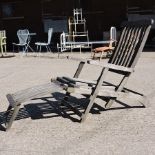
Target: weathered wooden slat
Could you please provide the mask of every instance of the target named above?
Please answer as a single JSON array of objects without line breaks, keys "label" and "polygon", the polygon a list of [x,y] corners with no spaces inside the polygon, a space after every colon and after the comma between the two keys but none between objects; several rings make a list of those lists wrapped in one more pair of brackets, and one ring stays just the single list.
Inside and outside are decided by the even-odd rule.
[{"label": "weathered wooden slat", "polygon": [[115,59],[120,48],[121,43],[122,39],[123,41],[124,35],[126,32],[125,33],[126,29],[126,26],[122,31],[119,42],[117,44],[112,54],[112,55],[109,60],[109,63],[114,63]]},{"label": "weathered wooden slat", "polygon": [[120,39],[114,50],[112,55],[110,59],[109,58],[109,63],[115,64],[116,61],[118,56],[120,53],[122,49],[124,42],[125,44],[125,39],[124,39],[127,34],[127,31],[130,30],[126,27],[125,26],[121,34]]},{"label": "weathered wooden slat", "polygon": [[53,82],[52,83],[48,83],[41,85],[30,88],[23,90],[17,92],[13,94],[8,94],[7,97],[8,100],[12,106],[16,105],[29,100],[35,98],[43,96],[48,94],[51,93],[59,91],[61,91],[65,88],[62,86],[61,86],[56,82],[57,83]]},{"label": "weathered wooden slat", "polygon": [[[101,67],[104,67],[115,70],[127,72],[133,72],[134,70],[134,68],[130,67],[126,67],[122,66],[109,63],[109,62],[105,64],[97,63],[99,62],[94,62],[94,60],[92,61],[89,60],[88,63],[94,65]],[[86,82],[89,82],[89,80],[86,80]],[[78,77],[78,79],[76,81],[80,79]]]},{"label": "weathered wooden slat", "polygon": [[136,28],[134,28],[132,29],[130,34],[126,40],[126,44],[127,42],[126,47],[124,45],[124,50],[121,55],[120,57],[121,57],[118,62],[117,64],[120,65],[124,66],[123,63],[125,59],[126,59],[129,54],[130,51],[131,53],[134,42],[135,38],[136,38],[135,35]]},{"label": "weathered wooden slat", "polygon": [[133,37],[138,35],[138,31],[139,29],[134,28],[134,32],[132,33],[131,42],[130,40],[131,44],[129,46],[125,56],[124,57],[121,63],[120,64],[120,65],[125,66],[126,66],[126,65],[128,62],[130,57],[132,57],[132,53],[134,52],[136,44],[136,41],[137,37]]},{"label": "weathered wooden slat", "polygon": [[[116,88],[108,86],[104,86],[102,87],[101,88],[98,93],[98,96],[111,97],[115,97],[119,95],[120,94],[122,94],[121,90],[120,92],[115,92],[114,89]],[[80,87],[78,88],[73,88],[75,89],[71,92],[78,94],[82,94],[89,95],[92,93],[92,87]]]},{"label": "weathered wooden slat", "polygon": [[125,32],[124,35],[122,42],[122,44],[120,44],[119,50],[115,59],[114,64],[117,64],[120,59],[121,59],[121,55],[123,54],[124,50],[127,45],[126,39],[127,41],[128,39],[126,38],[128,38],[130,33],[131,33],[132,30],[128,27],[127,27]]},{"label": "weathered wooden slat", "polygon": [[77,78],[65,77],[64,75],[63,78],[64,79],[74,84],[76,84],[76,82]]},{"label": "weathered wooden slat", "polygon": [[83,61],[81,61],[74,75],[75,78],[78,78],[84,66],[85,62]]},{"label": "weathered wooden slat", "polygon": [[132,48],[129,53],[127,58],[126,59],[125,63],[124,61],[124,66],[126,66],[130,67],[129,64],[130,64],[132,60],[134,60],[138,51],[135,49],[139,48],[139,41],[141,44],[141,38],[142,28],[139,28],[138,31],[138,33],[134,35],[136,36],[134,38],[136,39],[133,39],[134,41],[132,45]]},{"label": "weathered wooden slat", "polygon": [[78,82],[90,84],[96,84],[96,81],[89,80],[78,78],[65,77],[63,77],[69,81],[72,81],[76,83]]},{"label": "weathered wooden slat", "polygon": [[127,72],[133,72],[135,70],[133,68],[123,67],[125,66],[120,66],[113,64],[108,64],[110,63],[107,64],[104,66],[110,69],[122,71]]},{"label": "weathered wooden slat", "polygon": [[64,86],[71,87],[78,87],[76,84],[71,82],[67,80],[62,77],[57,77],[57,81],[61,82],[61,85],[65,84],[64,85]]},{"label": "weathered wooden slat", "polygon": [[132,35],[133,28],[129,29],[129,31],[127,33],[126,38],[125,36],[124,41],[122,45],[122,50],[120,52],[119,56],[118,56],[116,61],[115,62],[116,65],[120,65],[120,62],[122,62],[122,60],[128,49],[128,46],[130,46],[130,39]]},{"label": "weathered wooden slat", "polygon": [[151,24],[150,26],[146,26],[144,27],[143,25],[142,30],[143,31],[140,37],[141,39],[142,40],[138,43],[139,45],[140,46],[136,49],[137,51],[136,55],[132,61],[129,62],[131,63],[127,65],[130,67],[133,67],[134,68],[139,58],[141,53],[143,50],[145,44],[151,28]]},{"label": "weathered wooden slat", "polygon": [[[125,26],[122,32],[124,32],[121,35],[120,39],[117,46],[116,46],[111,59],[110,58],[109,62],[112,63],[119,65],[122,65],[118,63],[118,59],[122,64],[121,58],[123,57],[119,55],[122,54],[122,55],[126,53],[124,53],[124,49],[128,48],[127,47],[126,45],[128,45],[129,48],[129,45],[131,44],[127,44],[128,40],[126,37],[127,37],[126,35],[127,33],[130,37],[130,34],[128,34],[128,30],[130,30],[134,28],[134,29],[141,28],[148,27],[148,25],[147,24],[152,22],[148,21],[145,21],[147,22],[141,21],[139,22],[132,22],[128,25],[129,24],[124,24]],[[135,59],[131,57],[131,61],[133,59]],[[127,62],[125,66],[129,66],[127,64]],[[125,51],[126,52],[128,52],[128,50]],[[131,64],[130,62],[129,60],[129,64]],[[143,39],[143,38],[144,37],[140,38]],[[143,34],[145,34],[144,32]],[[136,38],[135,36],[134,38]],[[123,58],[124,60],[124,57]]]}]

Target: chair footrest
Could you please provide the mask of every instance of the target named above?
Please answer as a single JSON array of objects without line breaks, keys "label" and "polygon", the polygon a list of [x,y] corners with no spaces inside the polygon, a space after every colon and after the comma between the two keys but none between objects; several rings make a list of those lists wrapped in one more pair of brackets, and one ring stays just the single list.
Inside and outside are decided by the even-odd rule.
[{"label": "chair footrest", "polygon": [[23,102],[30,100],[34,98],[43,96],[48,94],[51,93],[59,91],[62,91],[63,90],[63,86],[62,88],[57,81],[52,81],[51,83],[47,83],[42,85],[35,86],[24,90],[19,91],[13,94],[7,94],[6,96],[11,106],[14,107],[14,106],[22,103]]}]

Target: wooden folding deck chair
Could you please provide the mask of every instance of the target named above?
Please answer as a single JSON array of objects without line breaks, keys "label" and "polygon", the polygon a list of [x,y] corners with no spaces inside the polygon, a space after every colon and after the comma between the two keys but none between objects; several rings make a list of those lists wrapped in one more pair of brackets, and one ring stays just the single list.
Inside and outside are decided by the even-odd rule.
[{"label": "wooden folding deck chair", "polygon": [[[117,44],[113,53],[107,64],[103,66],[98,65],[103,68],[96,82],[80,79],[79,76],[86,62],[80,62],[76,72],[73,78],[65,77],[57,77],[56,79],[52,79],[50,83],[43,85],[34,87],[24,90],[18,92],[13,94],[7,94],[7,98],[10,104],[6,113],[6,117],[10,116],[10,118],[6,124],[7,131],[11,126],[19,111],[21,103],[25,101],[29,100],[48,93],[57,92],[62,90],[66,90],[66,95],[62,102],[65,105],[69,105],[68,99],[72,93],[79,93],[84,95],[88,95],[88,104],[83,112],[81,112],[70,105],[71,108],[80,116],[80,120],[83,121],[87,118],[86,117],[93,105],[96,97],[103,96],[109,98],[105,106],[108,109],[117,98],[121,94],[126,94],[127,92],[124,87],[133,71],[135,66],[142,51],[148,36],[153,21],[149,20],[145,21],[141,21],[124,23],[124,27],[121,34],[120,39]],[[108,71],[116,73],[123,75],[119,85],[115,86],[114,85],[110,87],[106,85],[104,80],[106,75]],[[89,61],[89,63],[93,64],[93,61]]]}]

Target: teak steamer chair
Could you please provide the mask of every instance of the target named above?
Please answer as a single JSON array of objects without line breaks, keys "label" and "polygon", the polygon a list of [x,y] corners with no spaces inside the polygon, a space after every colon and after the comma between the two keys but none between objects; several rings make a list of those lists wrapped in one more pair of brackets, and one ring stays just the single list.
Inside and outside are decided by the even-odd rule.
[{"label": "teak steamer chair", "polygon": [[[95,98],[99,96],[103,96],[109,98],[105,106],[106,108],[110,108],[112,104],[117,98],[121,94],[127,94],[128,92],[124,87],[133,71],[142,51],[145,44],[153,22],[153,20],[145,20],[147,21],[142,21],[130,22],[124,23],[122,32],[119,40],[107,64],[102,67],[101,64],[97,64],[92,61],[80,62],[78,67],[73,78],[67,77],[57,77],[56,79],[52,79],[50,83],[30,88],[17,92],[13,94],[7,94],[7,98],[10,103],[6,113],[7,122],[6,123],[6,131],[10,128],[18,113],[20,108],[20,104],[31,99],[42,96],[49,93],[57,92],[66,90],[66,95],[62,101],[64,105],[68,106],[68,99],[72,93],[78,93],[88,95],[88,104],[84,110],[84,112],[81,112],[70,105],[71,109],[72,109],[80,116],[80,120],[83,121],[85,120],[94,103]],[[103,68],[96,82],[87,80],[80,79],[79,76],[85,63],[93,64],[99,66]],[[104,80],[106,75],[108,71],[123,75],[123,77],[118,85],[113,85],[114,89],[112,89],[106,85]],[[144,97],[143,95],[140,96]]]}]

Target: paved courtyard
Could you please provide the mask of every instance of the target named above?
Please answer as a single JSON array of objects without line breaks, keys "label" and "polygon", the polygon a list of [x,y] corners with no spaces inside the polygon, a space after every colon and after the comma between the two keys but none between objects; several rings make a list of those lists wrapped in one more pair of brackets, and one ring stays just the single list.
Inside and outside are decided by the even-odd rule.
[{"label": "paved courtyard", "polygon": [[[23,104],[21,108],[20,113],[17,119],[13,124],[12,128],[7,132],[3,131],[3,127],[0,127],[0,155],[72,155],[76,154],[93,155],[111,155],[115,154],[122,155],[155,155],[155,52],[143,52],[136,66],[135,71],[131,76],[126,86],[128,88],[144,94],[147,96],[149,101],[146,108],[142,108],[140,104],[131,99],[127,103],[132,105],[131,108],[121,108],[124,107],[116,102],[111,109],[106,111],[102,108],[97,109],[89,114],[88,119],[83,123],[75,122],[73,118],[77,118],[73,114],[73,112],[68,110],[67,112],[69,116],[65,118],[60,115],[57,105],[64,94],[62,93],[49,94],[42,99],[31,100]],[[45,53],[38,57],[33,56],[33,53],[23,57],[18,54],[14,57],[0,58],[0,124],[4,123],[4,113],[8,105],[6,94],[15,92],[19,90],[49,82],[52,77],[62,76],[73,76],[79,62],[78,59],[90,59],[90,53],[74,54],[66,53],[61,55],[60,59],[57,58],[57,54],[52,53],[48,54]],[[86,65],[81,75],[81,78],[95,80],[102,68]],[[119,78],[118,75],[109,73],[106,79],[116,83]],[[96,103],[104,107],[104,101],[103,104],[100,100],[96,100]],[[105,63],[108,59],[103,59],[101,63]],[[68,54],[72,59],[67,59]]]}]

